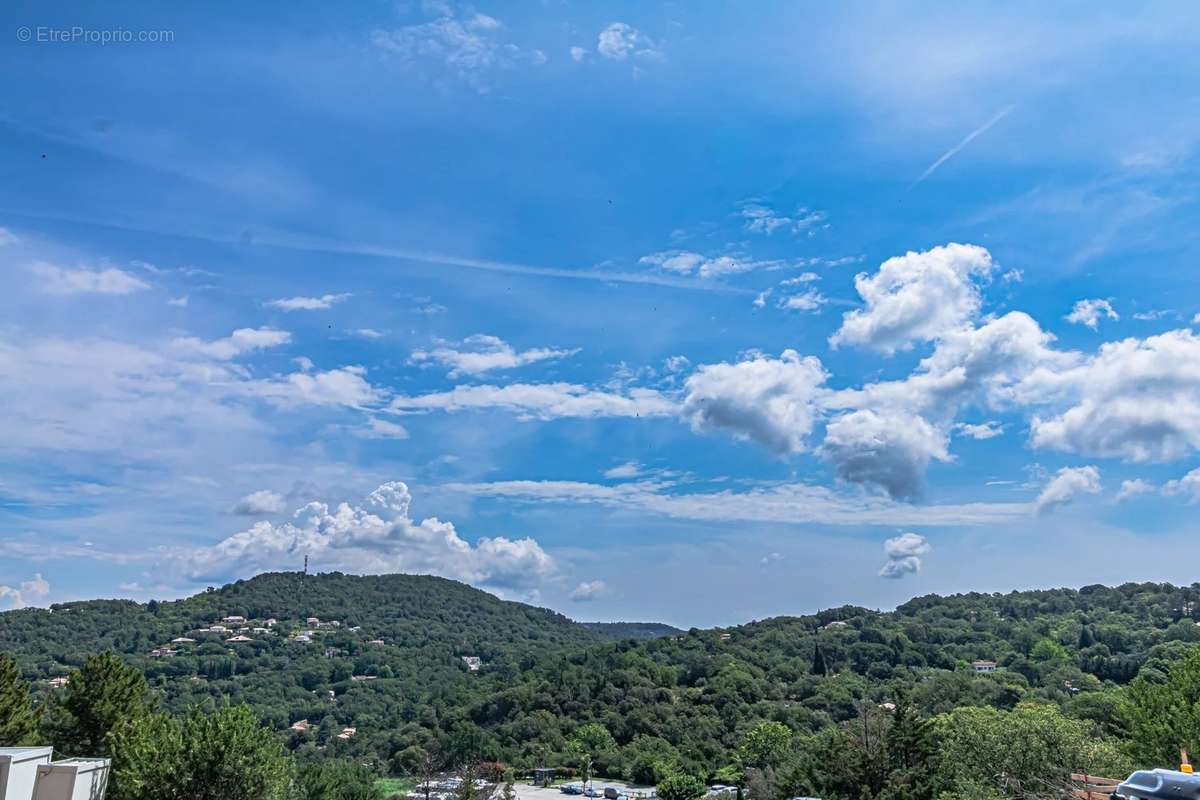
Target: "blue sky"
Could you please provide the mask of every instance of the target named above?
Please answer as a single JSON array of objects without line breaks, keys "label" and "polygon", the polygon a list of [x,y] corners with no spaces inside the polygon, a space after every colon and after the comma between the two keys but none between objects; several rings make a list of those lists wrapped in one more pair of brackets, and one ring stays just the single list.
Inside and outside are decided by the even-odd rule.
[{"label": "blue sky", "polygon": [[169,597],[264,570],[297,569],[308,552],[316,570],[435,572],[585,619],[656,619],[683,625],[723,624],[847,603],[885,608],[922,593],[1149,580],[1186,582],[1200,480],[1200,353],[1196,226],[1198,14],[1188,4],[936,7],[931,5],[501,4],[411,3],[261,7],[8,5],[0,61],[8,78],[0,122],[0,271],[0,607],[100,596]]}]

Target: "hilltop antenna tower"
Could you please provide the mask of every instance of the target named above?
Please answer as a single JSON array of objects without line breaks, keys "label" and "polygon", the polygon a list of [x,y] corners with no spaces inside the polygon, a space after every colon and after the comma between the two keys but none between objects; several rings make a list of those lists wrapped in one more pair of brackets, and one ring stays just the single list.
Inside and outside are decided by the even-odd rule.
[{"label": "hilltop antenna tower", "polygon": [[308,554],[306,554],[304,558],[304,562],[303,575],[307,575],[309,560]]}]

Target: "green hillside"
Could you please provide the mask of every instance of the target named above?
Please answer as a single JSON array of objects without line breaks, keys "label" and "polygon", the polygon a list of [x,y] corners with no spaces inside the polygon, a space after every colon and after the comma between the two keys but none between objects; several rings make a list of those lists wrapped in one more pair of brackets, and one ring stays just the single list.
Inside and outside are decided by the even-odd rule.
[{"label": "green hillside", "polygon": [[609,641],[619,641],[628,639],[641,640],[647,640],[669,636],[676,636],[685,632],[680,629],[661,623],[631,622],[584,622],[580,623]]},{"label": "green hillside", "polygon": [[[450,761],[480,758],[528,767],[543,763],[572,763],[567,741],[584,723],[599,723],[613,739],[596,768],[607,774],[651,780],[664,764],[708,775],[727,764],[748,730],[763,720],[778,721],[799,734],[819,733],[903,696],[927,717],[970,705],[1008,710],[1027,700],[1044,701],[1091,728],[1097,740],[1121,731],[1118,707],[1127,685],[1138,674],[1161,682],[1169,665],[1200,640],[1200,588],[1154,584],[917,598],[888,613],[847,606],[801,617],[779,617],[732,628],[683,632],[655,624],[579,624],[553,612],[507,601],[452,581],[422,576],[265,575],[175,602],[90,601],[0,614],[0,650],[15,657],[42,697],[52,690],[45,679],[64,674],[89,654],[109,647],[143,670],[168,709],[224,701],[250,704],[302,759],[346,754],[390,773],[412,772],[424,751]],[[196,631],[227,616],[246,617],[220,633]],[[976,660],[996,662],[996,672],[976,673]],[[288,730],[301,719],[310,722],[305,731]],[[150,655],[167,644],[175,653]],[[480,659],[474,671],[463,657]]]}]

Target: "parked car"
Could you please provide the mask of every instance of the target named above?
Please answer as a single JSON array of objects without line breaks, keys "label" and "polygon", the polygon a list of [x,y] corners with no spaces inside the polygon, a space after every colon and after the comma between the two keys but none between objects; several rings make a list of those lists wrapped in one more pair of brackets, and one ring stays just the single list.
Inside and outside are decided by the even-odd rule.
[{"label": "parked car", "polygon": [[621,795],[617,788],[610,786],[603,788],[603,797],[607,800],[619,800]]},{"label": "parked car", "polygon": [[569,783],[561,785],[560,789],[561,792],[569,795],[576,795],[583,794],[583,787],[578,784]]},{"label": "parked car", "polygon": [[584,789],[584,795],[591,798],[599,798],[604,796],[604,793],[599,789],[590,786]]}]

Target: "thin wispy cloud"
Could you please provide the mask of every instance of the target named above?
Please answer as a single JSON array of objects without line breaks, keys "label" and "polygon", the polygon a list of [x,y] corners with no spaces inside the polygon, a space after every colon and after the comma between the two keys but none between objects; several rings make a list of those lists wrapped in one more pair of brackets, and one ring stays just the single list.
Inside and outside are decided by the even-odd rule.
[{"label": "thin wispy cloud", "polygon": [[956,145],[944,153],[927,168],[913,183],[910,188],[914,187],[927,179],[938,169],[957,154],[975,139],[982,135],[1007,116],[1016,108],[1015,104],[1010,104],[1002,109],[981,126],[970,133]]},{"label": "thin wispy cloud", "polygon": [[513,262],[383,246],[367,243],[341,242],[282,233],[245,235],[216,235],[169,226],[144,226],[95,217],[51,214],[34,214],[19,209],[3,208],[0,213],[17,214],[26,218],[80,224],[129,232],[171,236],[221,244],[247,245],[291,251],[322,254],[353,255],[493,272],[562,279],[649,285],[688,290],[747,295],[757,294],[754,290],[699,279],[677,278],[653,274],[582,268],[546,267]]}]

